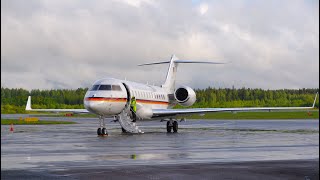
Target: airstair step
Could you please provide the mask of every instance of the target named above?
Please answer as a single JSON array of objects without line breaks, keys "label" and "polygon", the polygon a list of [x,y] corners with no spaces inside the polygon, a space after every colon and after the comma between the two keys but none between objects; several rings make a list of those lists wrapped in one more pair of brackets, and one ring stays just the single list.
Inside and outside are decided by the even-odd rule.
[{"label": "airstair step", "polygon": [[128,114],[129,109],[127,108],[125,108],[120,114],[118,118],[119,118],[119,122],[122,128],[126,130],[127,132],[134,133],[145,133],[143,132],[142,132],[136,124],[137,123],[133,123],[131,118]]}]

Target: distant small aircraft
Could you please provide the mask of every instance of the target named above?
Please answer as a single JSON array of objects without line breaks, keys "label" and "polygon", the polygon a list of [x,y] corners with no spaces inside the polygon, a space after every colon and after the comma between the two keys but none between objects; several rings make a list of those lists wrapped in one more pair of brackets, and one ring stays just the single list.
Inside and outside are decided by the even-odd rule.
[{"label": "distant small aircraft", "polygon": [[133,82],[125,80],[121,80],[112,78],[105,78],[96,81],[86,93],[84,99],[84,107],[87,109],[31,109],[31,96],[28,97],[26,108],[27,111],[63,112],[84,113],[92,113],[99,116],[99,122],[100,126],[97,130],[97,135],[108,135],[104,120],[107,117],[113,117],[120,123],[123,132],[134,133],[143,133],[138,127],[135,122],[132,122],[132,115],[134,112],[130,111],[131,98],[134,96],[136,98],[137,106],[136,114],[137,120],[155,119],[163,121],[167,121],[166,127],[168,132],[178,132],[178,124],[177,117],[182,117],[191,114],[198,114],[203,115],[204,113],[217,112],[256,111],[267,110],[282,110],[305,109],[309,109],[314,108],[317,96],[315,98],[312,107],[255,107],[233,108],[203,108],[181,109],[170,109],[178,104],[185,106],[190,106],[194,104],[196,100],[196,95],[193,89],[187,86],[181,86],[175,89],[175,81],[178,64],[185,63],[219,64],[224,64],[226,63],[202,61],[180,60],[173,54],[170,61],[159,62],[153,63],[141,64],[138,66],[162,64],[168,63],[169,66],[165,82],[160,87]]}]

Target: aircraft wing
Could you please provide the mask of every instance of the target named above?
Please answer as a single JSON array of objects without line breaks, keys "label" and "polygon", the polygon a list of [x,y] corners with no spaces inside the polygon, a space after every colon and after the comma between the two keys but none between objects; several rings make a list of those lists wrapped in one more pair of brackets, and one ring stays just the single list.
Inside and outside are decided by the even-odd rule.
[{"label": "aircraft wing", "polygon": [[25,110],[28,111],[49,112],[66,112],[81,113],[91,113],[86,109],[32,109],[31,106],[31,96],[29,96],[28,99]]},{"label": "aircraft wing", "polygon": [[198,114],[210,113],[219,112],[229,112],[248,111],[261,111],[280,110],[293,110],[306,109],[310,109],[314,108],[318,93],[317,93],[313,103],[313,106],[309,107],[253,107],[233,108],[203,108],[183,109],[153,109],[153,118],[160,117],[171,117],[179,115]]}]

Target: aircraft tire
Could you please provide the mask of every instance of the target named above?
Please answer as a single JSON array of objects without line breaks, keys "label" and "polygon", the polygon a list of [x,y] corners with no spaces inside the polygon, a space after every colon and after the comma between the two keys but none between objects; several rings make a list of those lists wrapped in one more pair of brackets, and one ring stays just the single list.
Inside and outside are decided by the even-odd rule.
[{"label": "aircraft tire", "polygon": [[175,121],[173,123],[173,132],[176,133],[178,132],[178,123],[179,122]]},{"label": "aircraft tire", "polygon": [[168,120],[167,123],[167,127],[166,125],[167,129],[167,132],[170,133],[171,133],[172,126],[170,126],[170,122]]},{"label": "aircraft tire", "polygon": [[97,135],[100,135],[98,136],[102,135],[102,130],[103,129],[99,128],[97,130]]},{"label": "aircraft tire", "polygon": [[102,135],[108,135],[107,129],[106,128],[102,128]]}]

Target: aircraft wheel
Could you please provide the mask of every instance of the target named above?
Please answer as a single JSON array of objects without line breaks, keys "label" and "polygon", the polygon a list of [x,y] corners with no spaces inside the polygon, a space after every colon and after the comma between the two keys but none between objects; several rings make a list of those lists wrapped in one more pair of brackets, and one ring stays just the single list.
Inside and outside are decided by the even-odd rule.
[{"label": "aircraft wheel", "polygon": [[178,123],[179,122],[175,121],[173,123],[173,130],[176,134],[178,131]]},{"label": "aircraft wheel", "polygon": [[107,129],[106,128],[102,128],[102,135],[108,135]]},{"label": "aircraft wheel", "polygon": [[103,129],[99,128],[97,129],[97,133],[99,136],[102,135],[102,130]]},{"label": "aircraft wheel", "polygon": [[170,133],[171,133],[172,126],[170,126],[170,122],[168,120],[167,122],[167,132]]}]

